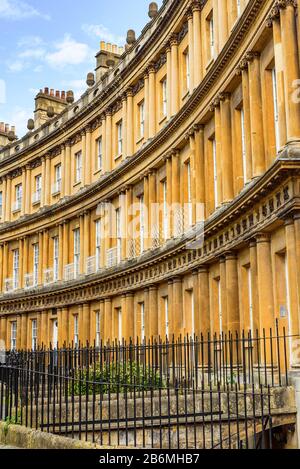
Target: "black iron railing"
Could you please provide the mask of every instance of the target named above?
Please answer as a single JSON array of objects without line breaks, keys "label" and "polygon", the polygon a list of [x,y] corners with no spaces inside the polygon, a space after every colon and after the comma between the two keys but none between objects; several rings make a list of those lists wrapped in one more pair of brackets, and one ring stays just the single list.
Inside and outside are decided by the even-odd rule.
[{"label": "black iron railing", "polygon": [[253,337],[247,333],[195,338],[187,338],[169,341],[153,340],[141,343],[125,342],[95,346],[63,347],[57,350],[45,350],[10,352],[6,353],[6,362],[0,366],[0,419],[75,438],[90,440],[101,445],[149,448],[213,448],[272,447],[272,418],[277,412],[276,405],[283,390],[288,384],[287,338],[284,331],[280,335],[277,328],[276,332]]}]

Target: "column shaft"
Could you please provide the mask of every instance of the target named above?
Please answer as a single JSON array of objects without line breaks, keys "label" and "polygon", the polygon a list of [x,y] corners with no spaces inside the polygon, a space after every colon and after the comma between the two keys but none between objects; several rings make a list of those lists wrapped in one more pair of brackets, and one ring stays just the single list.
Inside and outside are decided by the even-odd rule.
[{"label": "column shaft", "polygon": [[220,109],[221,107],[221,142],[222,166],[223,188],[223,203],[227,203],[233,199],[233,172],[232,149],[232,138],[230,100],[230,96],[226,93],[223,100],[221,100]]},{"label": "column shaft", "polygon": [[172,38],[171,41],[171,52],[172,72],[172,76],[171,87],[172,99],[171,97],[172,108],[171,113],[173,117],[178,112],[179,108],[179,77],[178,54],[178,43],[176,38]]},{"label": "column shaft", "polygon": [[251,134],[251,124],[250,105],[249,78],[248,67],[242,70],[242,78],[243,100],[244,122],[246,138],[245,140],[246,148],[246,175],[244,175],[246,182],[250,181],[252,178],[252,157]]},{"label": "column shaft", "polygon": [[182,279],[178,277],[178,278],[173,279],[173,313],[174,311],[173,318],[173,323],[175,339],[179,337],[183,334],[184,331],[183,326],[183,304],[182,283]]},{"label": "column shaft", "polygon": [[156,95],[155,72],[155,68],[150,66],[149,71],[149,137],[150,139],[154,137],[155,136],[156,128]]},{"label": "column shaft", "polygon": [[150,337],[152,340],[152,336],[154,340],[158,338],[158,294],[157,287],[152,285],[149,289],[149,329]]},{"label": "column shaft", "polygon": [[193,9],[193,47],[193,55],[190,56],[190,61],[194,61],[194,87],[196,87],[200,84],[202,76],[202,58],[201,35],[201,11],[200,4],[196,4]]},{"label": "column shaft", "polygon": [[239,298],[238,272],[237,265],[237,259],[235,255],[230,255],[230,254],[226,256],[226,289],[227,303],[227,329],[233,333],[236,331],[240,332]]},{"label": "column shaft", "polygon": [[267,235],[262,234],[257,237],[257,261],[258,283],[259,311],[259,330],[261,337],[263,329],[265,329],[267,333],[271,327],[274,328],[274,308],[272,266],[271,259],[270,240]]},{"label": "column shaft", "polygon": [[128,90],[130,91],[127,91],[127,155],[125,156],[132,156],[134,152],[134,147],[133,143],[134,139],[134,127],[133,106],[133,94],[132,90]]},{"label": "column shaft", "polygon": [[209,290],[209,278],[208,269],[204,266],[199,269],[198,274],[199,296],[199,310],[195,315],[199,317],[199,330],[198,334],[202,333],[205,338],[210,330],[210,310],[209,297],[210,299]]}]

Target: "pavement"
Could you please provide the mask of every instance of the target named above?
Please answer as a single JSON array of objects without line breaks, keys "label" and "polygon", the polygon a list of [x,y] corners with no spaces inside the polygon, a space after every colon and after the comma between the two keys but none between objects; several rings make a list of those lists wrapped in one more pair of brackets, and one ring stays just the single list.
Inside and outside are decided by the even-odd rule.
[{"label": "pavement", "polygon": [[20,449],[20,448],[8,446],[0,444],[0,451],[3,450],[7,449],[9,450]]}]

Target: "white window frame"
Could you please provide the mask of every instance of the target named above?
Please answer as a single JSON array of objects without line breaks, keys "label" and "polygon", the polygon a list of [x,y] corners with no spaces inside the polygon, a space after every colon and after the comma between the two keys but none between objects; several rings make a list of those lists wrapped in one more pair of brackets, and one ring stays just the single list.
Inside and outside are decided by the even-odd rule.
[{"label": "white window frame", "polygon": [[167,78],[166,78],[162,80],[162,110],[163,116],[167,116],[167,99]]},{"label": "white window frame", "polygon": [[116,231],[117,251],[117,261],[118,263],[121,261],[121,257],[122,239],[122,234],[121,215],[121,209],[120,207],[116,209]]},{"label": "white window frame", "polygon": [[74,277],[77,278],[80,272],[80,245],[81,241],[80,236],[81,235],[79,227],[73,231],[74,241],[73,245],[74,257]]},{"label": "white window frame", "polygon": [[96,250],[95,257],[96,255],[95,263],[96,267],[96,271],[98,271],[100,269],[101,261],[101,240],[102,242],[101,235],[101,221],[100,219],[95,221],[95,234]]},{"label": "white window frame", "polygon": [[40,201],[41,200],[42,184],[42,175],[40,174],[35,177],[35,184],[37,199],[38,200]]},{"label": "white window frame", "polygon": [[241,8],[241,0],[236,0],[237,16],[238,17],[240,17],[242,9]]},{"label": "white window frame", "polygon": [[15,249],[13,252],[13,289],[16,290],[18,289],[19,285],[19,249]]},{"label": "white window frame", "polygon": [[55,166],[55,183],[56,181],[57,188],[60,192],[61,188],[62,176],[62,166],[63,165],[59,164]]},{"label": "white window frame", "polygon": [[15,186],[15,194],[16,206],[17,210],[21,210],[22,205],[23,193],[23,189],[22,184],[19,184]]},{"label": "white window frame", "polygon": [[34,244],[33,247],[33,286],[37,286],[38,284],[39,268],[39,264],[40,248],[39,244]]},{"label": "white window frame", "polygon": [[190,90],[190,82],[191,84],[190,75],[190,61],[189,50],[187,50],[184,54],[185,63],[186,79],[186,84],[187,90]]},{"label": "white window frame", "polygon": [[140,309],[141,327],[141,340],[143,343],[146,337],[145,332],[145,303],[143,302],[141,303],[140,304]]},{"label": "white window frame", "polygon": [[96,335],[95,339],[96,347],[100,347],[101,343],[101,318],[100,311],[97,311],[95,315],[95,323],[96,321],[95,328]]},{"label": "white window frame", "polygon": [[57,236],[53,238],[53,279],[55,283],[58,279],[59,275],[59,237]]},{"label": "white window frame", "polygon": [[38,337],[37,332],[37,321],[38,320],[34,319],[32,321],[31,327],[32,345],[32,349],[33,351],[37,349],[37,341]]},{"label": "white window frame", "polygon": [[277,90],[278,92],[277,77],[276,70],[275,66],[272,70],[272,77],[273,97],[274,117],[275,133],[275,137],[276,151],[277,155],[280,149],[280,135],[279,116],[278,95]]},{"label": "white window frame", "polygon": [[139,105],[139,124],[140,138],[143,138],[145,133],[145,103],[143,100]]},{"label": "white window frame", "polygon": [[79,315],[74,315],[74,347],[77,348],[79,347]]},{"label": "white window frame", "polygon": [[10,345],[11,351],[16,351],[17,349],[17,321],[13,321],[12,323],[11,321],[11,347]]},{"label": "white window frame", "polygon": [[165,330],[166,334],[165,334],[168,339],[169,337],[169,299],[170,298],[166,297],[164,299],[164,306],[165,324]]},{"label": "white window frame", "polygon": [[97,167],[98,171],[101,171],[103,168],[103,140],[101,135],[97,140]]},{"label": "white window frame", "polygon": [[210,38],[209,36],[210,42],[210,53],[211,59],[214,59],[215,53],[215,37],[214,24],[214,20],[213,13],[212,13],[210,18],[209,19],[209,26]]},{"label": "white window frame", "polygon": [[253,306],[253,298],[252,279],[252,274],[250,265],[247,269],[247,276],[248,288],[249,308],[250,329],[251,331],[252,337],[254,333],[254,325]]},{"label": "white window frame", "polygon": [[82,180],[82,151],[80,151],[75,154],[75,181],[76,183],[80,183]]},{"label": "white window frame", "polygon": [[117,150],[118,156],[121,156],[123,152],[123,122],[122,120],[117,123]]}]

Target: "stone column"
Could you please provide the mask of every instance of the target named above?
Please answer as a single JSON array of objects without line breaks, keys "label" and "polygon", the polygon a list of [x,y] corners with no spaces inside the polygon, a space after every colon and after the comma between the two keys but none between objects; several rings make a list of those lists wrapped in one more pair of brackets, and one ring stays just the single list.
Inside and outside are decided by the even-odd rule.
[{"label": "stone column", "polygon": [[166,46],[167,69],[167,118],[168,122],[171,117],[172,113],[172,91],[171,87],[172,81],[172,63],[171,52],[171,48],[169,43],[167,43]]},{"label": "stone column", "polygon": [[238,279],[237,258],[235,253],[228,253],[226,256],[226,290],[227,302],[226,300],[227,308],[227,329],[233,333],[236,331],[240,332],[240,325],[239,302],[239,288]]},{"label": "stone column", "polygon": [[2,179],[2,195],[3,201],[2,212],[0,215],[0,219],[2,219],[2,222],[5,222],[6,218],[6,210],[7,192],[7,179],[5,175]]},{"label": "stone column", "polygon": [[189,43],[188,49],[190,68],[190,90],[189,88],[190,93],[192,93],[194,88],[194,84],[195,68],[197,58],[196,57],[194,53],[194,30],[193,17],[193,13],[191,9],[190,8],[187,12],[188,30],[188,45]]},{"label": "stone column", "polygon": [[85,182],[84,180],[85,185],[87,185],[91,184],[92,176],[92,164],[91,160],[92,156],[91,150],[92,140],[92,129],[89,125],[86,129],[86,145],[85,166]]},{"label": "stone column", "polygon": [[263,233],[256,235],[257,245],[257,261],[258,283],[259,313],[259,333],[261,337],[264,328],[267,334],[271,327],[274,328],[274,307],[273,288],[272,265],[271,261],[270,238],[268,234]]},{"label": "stone column", "polygon": [[295,99],[295,92],[299,86],[300,75],[299,70],[299,63],[297,37],[296,22],[296,9],[292,1],[288,0],[279,4],[280,8],[280,16],[281,32],[283,52],[285,79],[284,78],[285,90],[286,113],[287,131],[287,138],[288,142],[295,140],[299,142],[300,134],[300,108],[299,99]]},{"label": "stone column", "polygon": [[[220,317],[215,318],[216,320],[215,326],[213,332],[219,331],[220,333],[230,331],[234,334],[234,331],[231,331],[228,324],[227,299],[228,292],[227,291],[227,280],[226,261],[226,257],[220,257],[220,290],[221,298],[220,302],[222,319],[222,329],[221,331]],[[220,312],[219,305],[218,306],[218,312]]]},{"label": "stone column", "polygon": [[5,280],[7,279],[8,275],[8,271],[9,253],[9,246],[7,242],[4,243],[3,252],[3,264],[4,265],[0,266],[3,270],[3,291],[5,291]]},{"label": "stone column", "polygon": [[28,187],[27,189],[26,180],[26,169],[24,166],[22,169],[22,186],[23,194],[22,201],[21,216],[25,215],[26,211],[26,194]]},{"label": "stone column", "polygon": [[47,349],[49,345],[48,330],[48,311],[43,311],[41,314],[41,323],[40,340],[41,346],[42,346]]},{"label": "stone column", "polygon": [[[29,273],[28,271],[29,253],[29,237],[24,237],[24,241],[23,256],[23,283],[25,275]],[[22,260],[21,261],[22,263]]]},{"label": "stone column", "polygon": [[[46,205],[46,188],[47,180],[46,182],[47,177],[46,172],[46,156],[43,156],[41,159],[42,165],[41,163],[42,169],[41,168],[42,176],[42,188],[41,197],[40,206],[43,207]],[[30,205],[32,205],[32,197],[31,195]],[[35,186],[33,192],[34,193],[35,191]]]},{"label": "stone column", "polygon": [[3,263],[4,248],[3,244],[0,244],[0,292],[4,291],[3,284],[3,267],[2,269]]},{"label": "stone column", "polygon": [[151,247],[149,238],[149,227],[150,229],[149,220],[149,214],[148,216],[149,208],[149,178],[148,174],[145,174],[143,180],[144,178],[144,229],[145,237],[144,242],[145,250],[147,250]]},{"label": "stone column", "polygon": [[[172,154],[169,154],[165,159],[166,168],[167,182],[167,197],[168,219],[168,238],[172,237],[172,236],[174,232],[173,224],[174,221],[171,210],[173,198],[172,197],[173,184],[172,171],[173,162],[172,159]],[[178,181],[177,179],[177,183],[178,185]]]},{"label": "stone column", "polygon": [[290,318],[291,330],[288,332],[292,335],[299,336],[300,330],[299,324],[300,318],[300,286],[298,283],[298,271],[300,267],[297,263],[297,259],[296,252],[297,254],[296,241],[294,220],[295,219],[291,218],[286,220],[285,224],[286,246],[286,259],[287,265],[288,285],[289,289],[288,293],[290,311],[288,313]]},{"label": "stone column", "polygon": [[[171,199],[173,206],[173,229],[171,233],[173,236],[177,236],[180,231],[182,224],[182,216],[180,200],[180,154],[178,150],[174,150],[172,153],[172,178],[171,187],[172,199]],[[169,191],[169,185],[168,188]]]},{"label": "stone column", "polygon": [[102,137],[103,156],[103,173],[107,173],[108,172],[106,158],[106,116],[104,112],[102,116],[101,115]]},{"label": "stone column", "polygon": [[183,333],[183,305],[182,282],[182,277],[175,277],[173,280],[173,324],[175,339],[180,337]]},{"label": "stone column", "polygon": [[112,110],[109,108],[106,112],[106,155],[105,159],[106,163],[105,168],[106,168],[106,172],[110,172],[112,169]]},{"label": "stone column", "polygon": [[209,273],[207,266],[201,266],[198,271],[199,298],[199,309],[198,313],[199,317],[199,332],[203,334],[205,338],[210,330],[210,320],[209,289]]},{"label": "stone column", "polygon": [[43,240],[43,278],[45,278],[44,272],[49,268],[49,234],[48,230],[46,230],[44,231]]},{"label": "stone column", "polygon": [[90,305],[91,304],[87,303],[83,305],[82,315],[83,313],[82,330],[82,341],[84,346],[86,346],[88,342],[89,344],[91,339],[90,335],[91,317]]},{"label": "stone column", "polygon": [[283,50],[281,32],[280,22],[279,17],[279,11],[276,9],[274,9],[274,14],[271,13],[271,15],[267,21],[267,26],[272,27],[273,33],[273,37],[275,60],[275,64],[277,87],[277,100],[278,104],[279,126],[279,133],[280,147],[282,147],[286,144],[287,138],[286,115],[285,91],[284,78],[284,72],[285,74],[284,65]]},{"label": "stone column", "polygon": [[45,197],[44,204],[47,206],[51,205],[50,204],[51,184],[51,162],[50,155],[46,155],[45,168],[45,177],[44,182],[45,180],[45,189],[44,187],[45,193]]},{"label": "stone column", "polygon": [[145,114],[144,119],[145,117],[144,133],[144,137],[145,141],[147,141],[149,137],[149,111],[150,113],[149,106],[149,76],[147,70],[145,70],[144,73],[144,106]]},{"label": "stone column", "polygon": [[91,215],[89,211],[84,212],[84,230],[82,234],[82,240],[84,248],[83,251],[83,269],[84,267],[83,273],[87,272],[86,271],[87,260],[90,256],[90,241],[91,221]]},{"label": "stone column", "polygon": [[19,332],[18,329],[17,327],[17,335],[18,333],[20,334],[21,350],[25,350],[33,348],[30,346],[32,345],[27,343],[28,329],[28,317],[26,313],[23,313],[21,316],[21,330]]},{"label": "stone column", "polygon": [[67,221],[65,221],[63,225],[63,278],[64,276],[65,268],[69,263],[69,222]]},{"label": "stone column", "polygon": [[83,274],[85,273],[85,267],[84,246],[85,239],[87,235],[84,230],[84,214],[81,214],[79,218],[80,220],[80,273]]},{"label": "stone column", "polygon": [[64,232],[64,224],[60,223],[59,226],[59,276],[58,278],[61,282],[64,278],[64,259],[63,254],[64,238],[63,240]]},{"label": "stone column", "polygon": [[265,157],[264,138],[262,121],[263,123],[262,104],[261,79],[260,66],[260,54],[256,52],[249,52],[246,57],[249,63],[249,80],[250,102],[251,133],[252,161],[253,177],[257,177],[264,173],[265,169]]},{"label": "stone column", "polygon": [[64,195],[66,196],[70,196],[71,194],[71,141],[67,140],[65,144],[65,191]]},{"label": "stone column", "polygon": [[112,335],[112,303],[111,298],[107,298],[105,299],[104,308],[104,344],[105,342],[113,340]]},{"label": "stone column", "polygon": [[26,193],[25,210],[26,214],[30,214],[31,212],[31,169],[30,165],[27,165],[26,168]]},{"label": "stone column", "polygon": [[155,136],[156,130],[156,87],[155,78],[156,74],[154,65],[150,64],[148,68],[149,78],[149,138],[151,139]]},{"label": "stone column", "polygon": [[[204,126],[195,126],[194,128],[195,134],[194,132],[195,144],[195,183],[196,189],[195,191],[196,195],[196,204],[205,204],[205,164],[204,141]],[[196,211],[196,222],[202,221],[202,215]],[[199,216],[201,217],[199,220]]]},{"label": "stone column", "polygon": [[199,2],[194,2],[192,6],[193,18],[193,55],[190,56],[190,62],[194,61],[194,87],[196,87],[200,84],[202,77],[202,58],[201,35],[201,6]]},{"label": "stone column", "polygon": [[7,348],[7,318],[6,316],[2,316],[0,319],[0,341],[3,341],[5,348]]},{"label": "stone column", "polygon": [[243,99],[243,104],[244,118],[245,130],[246,158],[246,173],[245,178],[247,182],[251,181],[253,173],[252,170],[252,157],[251,134],[251,126],[250,103],[249,78],[248,63],[244,60],[241,66],[242,81]]},{"label": "stone column", "polygon": [[158,292],[156,284],[149,287],[149,334],[150,334],[149,338],[154,339],[154,340],[158,338]]},{"label": "stone column", "polygon": [[134,153],[134,125],[133,104],[133,91],[130,87],[126,92],[127,96],[127,155],[125,155],[131,157]]},{"label": "stone column", "polygon": [[150,247],[154,247],[155,241],[159,236],[158,227],[158,222],[157,199],[157,191],[156,170],[150,170],[148,175],[149,179],[149,208],[148,212],[149,218],[149,229],[150,243]]},{"label": "stone column", "polygon": [[169,325],[169,340],[172,341],[175,333],[174,326],[174,316],[173,297],[173,280],[169,278],[168,283],[168,307],[169,319],[168,317]]},{"label": "stone column", "polygon": [[196,220],[196,187],[199,182],[196,178],[196,158],[195,156],[196,150],[195,135],[194,128],[192,128],[189,133],[190,151],[190,157],[191,185],[191,190],[192,212],[192,224],[194,227]]},{"label": "stone column", "polygon": [[63,143],[60,148],[61,148],[61,188],[61,197],[63,198],[65,195],[65,180],[67,176],[66,175],[66,170],[65,166],[66,164],[65,160],[66,160],[65,154],[66,154],[65,146]]},{"label": "stone column", "polygon": [[[218,99],[214,104],[215,112],[215,131],[216,149],[217,171],[217,185],[218,199],[215,203],[215,206],[218,207],[223,203],[223,176],[222,169],[223,165],[221,145],[222,139],[222,135],[221,118],[220,103]],[[210,164],[213,165],[213,158]]]},{"label": "stone column", "polygon": [[19,288],[22,289],[24,285],[24,280],[23,267],[22,260],[24,256],[24,241],[22,237],[20,240],[19,238],[19,257],[20,261],[19,272]]},{"label": "stone column", "polygon": [[217,52],[221,52],[228,38],[228,10],[224,5],[224,1],[222,0],[218,0],[217,13],[218,16],[217,21],[218,29],[217,27],[219,38],[219,51]]},{"label": "stone column", "polygon": [[80,133],[81,135],[81,146],[82,164],[82,180],[83,186],[85,185],[86,175],[86,131],[85,129],[81,129]]},{"label": "stone column", "polygon": [[11,206],[12,200],[11,181],[11,177],[12,176],[8,175],[6,181],[7,179],[6,190],[6,205],[5,203],[6,210],[5,221],[7,222],[11,221],[11,212],[12,204]]},{"label": "stone column", "polygon": [[257,245],[256,240],[251,240],[249,249],[250,251],[250,264],[251,274],[252,296],[253,322],[254,334],[259,328],[259,309],[258,286],[258,277],[257,254]]},{"label": "stone column", "polygon": [[234,197],[233,188],[233,171],[232,148],[232,137],[231,112],[230,105],[231,107],[230,97],[230,93],[225,93],[221,95],[221,101],[220,105],[221,113],[221,149],[222,161],[223,193],[223,203],[227,203],[231,201]]},{"label": "stone column", "polygon": [[126,254],[124,258],[130,258],[132,254],[132,234],[133,236],[131,222],[132,224],[132,213],[133,195],[132,186],[128,186],[125,188],[124,203],[124,216],[126,217],[125,228],[124,232],[125,232],[126,237],[124,241],[124,243],[126,246]]},{"label": "stone column", "polygon": [[134,342],[135,341],[134,332],[134,325],[135,327],[134,320],[134,294],[132,293],[127,293],[126,296],[126,305],[125,314],[123,317],[123,333],[124,339],[128,342],[131,338]]},{"label": "stone column", "polygon": [[[296,253],[295,253],[297,265],[300,266],[300,211],[299,211],[294,214],[294,228],[295,232],[296,248]],[[297,272],[298,289],[299,287],[300,289],[300,270],[298,267]]]},{"label": "stone column", "polygon": [[128,154],[127,145],[127,124],[128,126],[127,119],[127,97],[125,92],[123,95],[122,93],[122,129],[123,135],[122,133],[123,145],[123,157],[126,158]]},{"label": "stone column", "polygon": [[178,51],[178,43],[177,34],[173,34],[170,39],[171,51],[172,74],[171,89],[171,106],[172,104],[171,113],[172,116],[176,115],[179,110],[179,74]]},{"label": "stone column", "polygon": [[43,281],[43,240],[43,231],[41,231],[38,233],[38,237],[39,241],[38,240],[39,248],[39,254],[38,273],[38,285],[42,285]]},{"label": "stone column", "polygon": [[200,305],[199,289],[199,285],[198,270],[196,270],[192,272],[193,280],[193,290],[194,310],[194,333],[196,337],[199,337],[201,332],[200,324],[199,303]]}]

